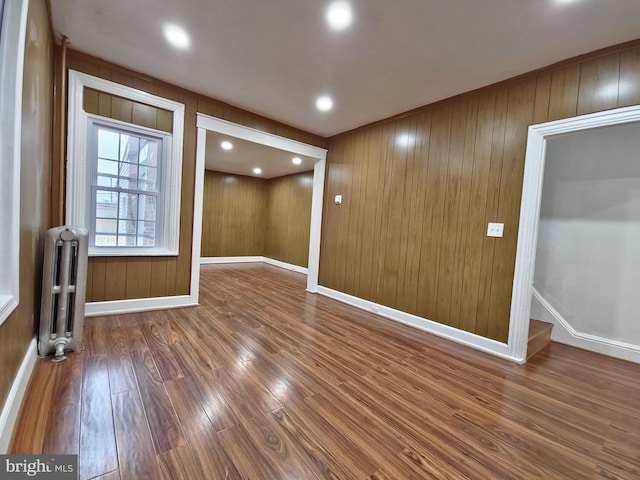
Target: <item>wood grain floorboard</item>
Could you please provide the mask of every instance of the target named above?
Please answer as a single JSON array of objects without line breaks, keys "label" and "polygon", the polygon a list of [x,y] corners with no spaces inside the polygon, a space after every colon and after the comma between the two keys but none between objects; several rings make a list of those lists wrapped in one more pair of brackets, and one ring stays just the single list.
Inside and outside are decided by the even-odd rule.
[{"label": "wood grain floorboard", "polygon": [[79,453],[81,479],[123,480],[152,479],[228,480],[331,479],[351,480],[428,479],[640,479],[640,369],[637,365],[554,343],[522,367],[323,297],[307,293],[303,275],[261,264],[203,266],[199,307],[86,319],[85,350],[62,363],[38,362],[26,395],[10,451],[14,453]]}]

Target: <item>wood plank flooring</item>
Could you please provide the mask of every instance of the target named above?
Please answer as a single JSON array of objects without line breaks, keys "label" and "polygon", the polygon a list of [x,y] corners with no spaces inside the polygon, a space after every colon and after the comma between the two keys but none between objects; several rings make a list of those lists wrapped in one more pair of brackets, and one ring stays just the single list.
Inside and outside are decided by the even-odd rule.
[{"label": "wood plank flooring", "polygon": [[11,448],[12,453],[79,453],[81,479],[248,479],[255,480],[288,479],[640,479],[640,366],[553,343],[524,366],[518,366],[304,291],[303,276],[266,265],[244,265],[202,267],[201,307],[88,319],[85,325],[85,350],[60,364],[40,360],[34,373]]}]

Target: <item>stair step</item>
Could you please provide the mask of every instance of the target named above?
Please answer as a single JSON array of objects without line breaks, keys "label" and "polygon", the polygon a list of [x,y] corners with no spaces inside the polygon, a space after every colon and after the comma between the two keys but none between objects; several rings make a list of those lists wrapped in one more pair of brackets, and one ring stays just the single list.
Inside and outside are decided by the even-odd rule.
[{"label": "stair step", "polygon": [[551,340],[551,331],[554,324],[533,319],[530,319],[529,330],[527,352],[527,360],[529,359],[538,352],[550,344]]}]

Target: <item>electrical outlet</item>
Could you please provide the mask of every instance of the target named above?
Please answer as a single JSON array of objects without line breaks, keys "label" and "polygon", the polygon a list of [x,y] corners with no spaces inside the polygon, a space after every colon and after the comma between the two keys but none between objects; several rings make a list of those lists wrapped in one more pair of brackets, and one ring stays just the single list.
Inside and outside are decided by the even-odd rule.
[{"label": "electrical outlet", "polygon": [[342,202],[342,195],[336,195],[334,199],[334,203],[337,205],[340,205]]},{"label": "electrical outlet", "polygon": [[487,236],[492,237],[499,237],[499,238],[503,237],[504,228],[504,224],[502,223],[489,223],[488,226],[487,232]]}]

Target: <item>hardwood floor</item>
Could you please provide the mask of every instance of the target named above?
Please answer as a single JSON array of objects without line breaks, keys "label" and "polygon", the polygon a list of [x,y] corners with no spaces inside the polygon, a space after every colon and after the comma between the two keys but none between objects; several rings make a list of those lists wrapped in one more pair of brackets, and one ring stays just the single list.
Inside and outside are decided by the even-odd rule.
[{"label": "hardwood floor", "polygon": [[88,319],[85,325],[85,351],[59,364],[40,360],[34,373],[12,445],[12,453],[79,453],[81,479],[253,479],[527,479],[640,478],[640,366],[553,343],[524,366],[518,366],[304,291],[303,276],[266,265],[203,266],[201,307]]}]

